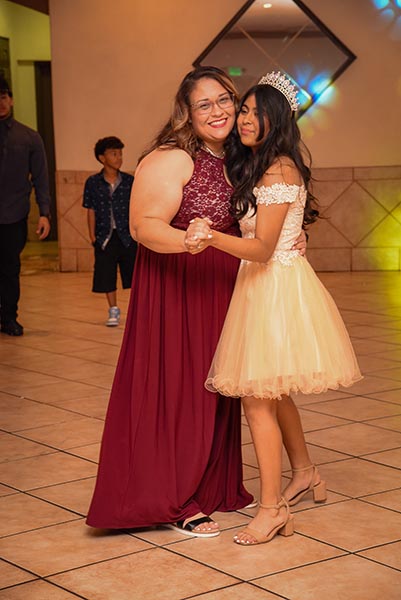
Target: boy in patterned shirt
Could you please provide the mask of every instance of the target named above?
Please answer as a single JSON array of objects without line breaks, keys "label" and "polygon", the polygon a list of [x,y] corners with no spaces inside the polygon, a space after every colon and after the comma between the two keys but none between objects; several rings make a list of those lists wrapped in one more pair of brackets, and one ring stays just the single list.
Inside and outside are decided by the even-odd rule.
[{"label": "boy in patterned shirt", "polygon": [[123,289],[130,288],[136,253],[137,244],[132,238],[129,231],[129,205],[131,189],[134,179],[131,174],[120,171],[123,159],[122,149],[124,145],[118,137],[111,136],[99,140],[94,147],[95,158],[103,164],[103,169],[98,173],[89,177],[85,183],[83,205],[88,211],[88,221],[89,237],[94,247],[95,261],[92,291],[96,293],[106,293],[109,308],[109,312],[106,326],[118,326],[120,319],[120,310],[117,305],[117,271],[119,267]]}]

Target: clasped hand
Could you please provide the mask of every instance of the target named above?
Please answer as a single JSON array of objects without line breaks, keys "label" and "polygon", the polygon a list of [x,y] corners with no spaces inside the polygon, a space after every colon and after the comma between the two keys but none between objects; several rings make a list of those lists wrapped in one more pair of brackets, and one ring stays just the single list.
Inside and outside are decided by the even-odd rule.
[{"label": "clasped hand", "polygon": [[190,224],[185,234],[184,244],[188,252],[192,254],[196,254],[206,249],[210,244],[213,237],[213,233],[211,228],[212,222],[208,217],[204,218],[196,217],[190,221]]}]

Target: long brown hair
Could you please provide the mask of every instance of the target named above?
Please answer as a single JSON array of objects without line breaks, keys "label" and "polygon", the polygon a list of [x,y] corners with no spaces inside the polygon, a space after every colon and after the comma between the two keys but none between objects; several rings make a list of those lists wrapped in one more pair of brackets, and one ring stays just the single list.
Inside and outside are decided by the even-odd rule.
[{"label": "long brown hair", "polygon": [[253,193],[253,188],[272,164],[279,158],[286,156],[293,161],[303,180],[307,193],[306,205],[304,212],[304,226],[311,224],[318,218],[319,213],[316,207],[316,201],[311,189],[311,172],[310,168],[311,156],[301,139],[301,135],[293,113],[287,100],[283,93],[269,85],[255,85],[247,91],[241,101],[240,110],[249,96],[255,95],[259,125],[259,140],[263,139],[265,131],[264,117],[268,117],[269,125],[269,133],[255,154],[247,147],[242,144],[236,126],[229,137],[227,144],[226,165],[229,178],[234,187],[234,192],[231,200],[234,216],[240,220],[251,208],[256,213],[256,199]]},{"label": "long brown hair", "polygon": [[202,66],[194,69],[185,76],[180,85],[175,98],[172,113],[168,121],[158,134],[149,147],[140,157],[139,162],[148,154],[156,148],[166,149],[173,148],[184,149],[193,159],[201,146],[202,142],[196,135],[192,127],[190,109],[190,95],[199,80],[205,78],[214,79],[224,87],[228,92],[234,96],[236,105],[238,100],[238,93],[232,81],[224,71],[216,67],[210,66]]}]

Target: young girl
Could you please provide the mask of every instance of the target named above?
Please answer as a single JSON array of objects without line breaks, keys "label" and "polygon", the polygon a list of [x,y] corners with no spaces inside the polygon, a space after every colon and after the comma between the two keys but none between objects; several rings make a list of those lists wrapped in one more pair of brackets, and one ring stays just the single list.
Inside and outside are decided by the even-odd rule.
[{"label": "young girl", "polygon": [[[325,490],[316,468],[309,461],[304,468],[293,468],[294,478],[281,496],[281,469],[282,441],[291,437],[288,428],[298,427],[298,438],[303,438],[298,412],[293,402],[285,429],[280,431],[277,417],[281,402],[288,403],[290,392],[319,393],[341,386],[349,386],[360,379],[361,375],[349,337],[335,303],[307,261],[292,245],[305,223],[312,223],[318,214],[312,207],[313,197],[309,192],[310,170],[305,164],[300,148],[300,134],[294,115],[298,105],[295,88],[281,73],[270,73],[244,95],[237,120],[238,133],[234,137],[227,162],[228,174],[235,187],[232,203],[235,214],[240,221],[242,238],[235,238],[211,229],[212,223],[206,219],[195,219],[187,235],[186,245],[193,255],[211,246],[242,259],[231,303],[206,382],[207,389],[232,397],[241,397],[253,440],[260,471],[261,486],[259,511],[249,525],[233,538],[237,543],[245,545],[268,542],[278,533],[290,536],[293,532],[293,519],[288,506],[296,503],[309,491],[313,491],[315,501],[325,501]],[[303,478],[304,486],[298,482]]]}]

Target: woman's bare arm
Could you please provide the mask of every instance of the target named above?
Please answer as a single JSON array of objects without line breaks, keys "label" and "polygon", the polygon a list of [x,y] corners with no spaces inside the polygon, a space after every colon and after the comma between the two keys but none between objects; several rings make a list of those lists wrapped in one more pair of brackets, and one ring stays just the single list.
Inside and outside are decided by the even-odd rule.
[{"label": "woman's bare arm", "polygon": [[158,149],[149,154],[139,165],[136,172],[131,194],[130,209],[130,228],[131,234],[134,239],[148,248],[160,253],[178,253],[187,251],[184,244],[185,232],[171,227],[170,222],[178,211],[182,200],[182,190],[193,174],[193,161],[187,153],[180,149],[162,150]]}]

